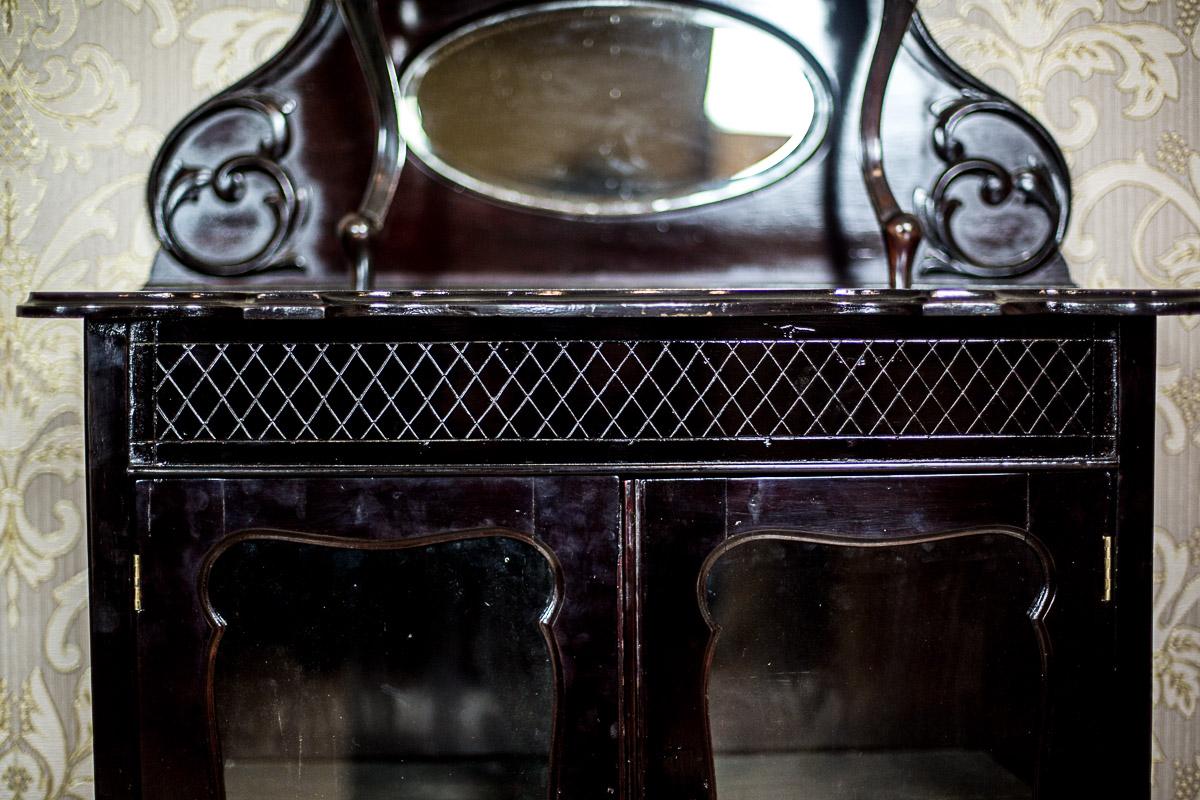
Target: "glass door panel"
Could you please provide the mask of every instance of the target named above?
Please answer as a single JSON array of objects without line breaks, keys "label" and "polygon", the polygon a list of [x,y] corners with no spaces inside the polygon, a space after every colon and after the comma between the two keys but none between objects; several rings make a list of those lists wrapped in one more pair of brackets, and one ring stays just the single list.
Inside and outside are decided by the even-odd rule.
[{"label": "glass door panel", "polygon": [[213,652],[213,698],[225,792],[228,800],[539,800],[547,795],[556,676],[546,625],[556,601],[554,572],[545,552],[526,539],[495,535],[435,541],[369,543],[272,534],[264,539],[251,533],[219,552],[208,573],[207,594],[215,622],[224,627]]},{"label": "glass door panel", "polygon": [[1043,620],[1051,593],[1049,558],[1040,547],[1014,529],[993,528],[887,540],[814,535],[781,530],[752,532],[730,539],[712,553],[701,573],[701,610],[711,630],[707,699],[717,796],[723,800],[765,800],[792,796],[809,800],[854,800],[883,797],[899,800],[1032,800],[1036,783],[1047,648]]}]

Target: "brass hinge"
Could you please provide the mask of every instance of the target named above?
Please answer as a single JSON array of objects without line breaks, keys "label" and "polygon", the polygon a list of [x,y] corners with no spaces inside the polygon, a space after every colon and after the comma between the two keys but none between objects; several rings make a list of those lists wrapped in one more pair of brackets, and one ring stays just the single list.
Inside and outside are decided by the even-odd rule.
[{"label": "brass hinge", "polygon": [[141,563],[141,559],[139,554],[133,554],[133,607],[135,612],[140,613],[142,609]]},{"label": "brass hinge", "polygon": [[1108,603],[1112,602],[1113,596],[1113,536],[1107,535],[1102,537],[1103,541],[1104,555],[1104,579],[1103,602]]}]

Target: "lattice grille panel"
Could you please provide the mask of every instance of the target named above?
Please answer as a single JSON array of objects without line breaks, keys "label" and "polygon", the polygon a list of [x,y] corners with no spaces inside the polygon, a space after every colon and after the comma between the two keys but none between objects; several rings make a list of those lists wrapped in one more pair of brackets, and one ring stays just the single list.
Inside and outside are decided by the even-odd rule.
[{"label": "lattice grille panel", "polygon": [[628,441],[782,439],[812,437],[965,437],[1094,436],[1096,368],[1112,376],[1112,341],[1087,339],[845,339],[839,340],[721,341],[592,340],[588,341],[491,341],[412,343],[153,343],[154,439],[162,442],[411,441]]}]

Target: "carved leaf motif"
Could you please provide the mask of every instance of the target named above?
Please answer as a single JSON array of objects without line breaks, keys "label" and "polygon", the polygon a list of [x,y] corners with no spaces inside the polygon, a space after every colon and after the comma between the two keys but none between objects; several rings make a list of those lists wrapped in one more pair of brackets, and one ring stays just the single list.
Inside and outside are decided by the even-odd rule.
[{"label": "carved leaf motif", "polygon": [[[144,178],[139,175],[128,175],[100,187],[69,210],[66,216],[67,224],[60,228],[44,247],[39,258],[38,270],[32,277],[32,285],[38,288],[66,287],[79,280],[71,277],[87,270],[88,264],[78,260],[76,249],[85,245],[92,246],[98,238],[111,240],[117,237],[122,225],[132,222],[127,216],[119,215],[117,197],[125,192],[142,189]],[[97,275],[94,279],[102,286],[105,276]]]},{"label": "carved leaf motif", "polygon": [[11,72],[0,71],[0,97],[6,106],[8,120],[4,122],[5,144],[10,163],[20,166],[34,166],[50,155],[56,173],[71,164],[84,173],[92,167],[92,149],[110,147],[121,140],[140,108],[140,89],[132,81],[127,67],[115,61],[107,51],[94,45],[82,45],[73,52],[70,60],[56,56],[48,59],[38,72],[21,63]]},{"label": "carved leaf motif", "polygon": [[54,589],[53,596],[56,605],[47,622],[45,632],[45,654],[53,669],[63,673],[69,673],[79,668],[83,662],[83,652],[77,643],[68,640],[74,625],[81,612],[87,608],[88,600],[88,586],[87,571],[82,571]]},{"label": "carved leaf motif", "polygon": [[[120,198],[142,189],[142,175],[132,175],[107,184],[62,215],[58,231],[34,253],[24,242],[42,210],[43,183],[24,180],[25,172],[0,173],[0,306],[10,310],[33,289],[83,288],[89,285],[127,286],[144,277],[148,256],[153,250],[145,230],[138,232],[134,224],[145,220],[131,214],[121,220],[115,208]],[[0,314],[0,451],[25,447],[51,416],[75,412],[82,394],[79,361],[81,350],[77,326],[42,320],[16,320],[10,313]],[[85,246],[98,251],[98,240],[115,239],[128,227],[135,227],[134,252],[101,259],[100,269],[91,268],[95,276],[89,280],[89,261],[79,255]],[[135,274],[139,277],[119,282],[122,272]],[[23,435],[20,440],[5,438],[11,436]]]},{"label": "carved leaf motif", "polygon": [[[289,250],[292,238],[307,213],[308,193],[303,187],[297,187],[285,162],[292,138],[289,115],[297,108],[293,100],[248,89],[217,97],[195,114],[192,126],[171,143],[160,158],[170,161],[171,169],[151,175],[153,224],[163,248],[188,268],[208,275],[232,277],[285,269],[303,270],[306,265]],[[269,229],[249,228],[241,224],[230,228],[241,248],[227,243],[223,252],[192,247],[196,237],[180,236],[176,226],[176,214],[183,208],[196,203],[206,194],[228,209],[247,202],[257,203],[273,219]],[[254,117],[264,132],[255,152],[249,152],[249,145],[235,145],[231,151],[213,159],[219,163],[202,166],[185,164],[173,155],[183,139],[201,134],[199,130],[215,116],[226,113],[244,113]],[[253,197],[244,189],[246,177],[252,174],[263,179]],[[223,225],[214,219],[209,225]]]},{"label": "carved leaf motif", "polygon": [[192,80],[194,87],[214,94],[247,73],[283,46],[296,28],[301,18],[299,14],[284,10],[256,10],[234,7],[220,8],[202,15],[187,28],[186,37],[201,44],[193,61]]},{"label": "carved leaf motif", "polygon": [[38,758],[38,754],[26,750],[13,748],[5,752],[0,750],[0,789],[8,789],[11,793],[6,795],[5,800],[32,798],[39,800],[49,797],[48,780],[47,772],[43,766],[43,759]]},{"label": "carved leaf motif", "polygon": [[1178,364],[1169,366],[1160,366],[1156,372],[1156,408],[1166,426],[1161,429],[1163,449],[1169,454],[1177,455],[1183,452],[1187,446],[1188,422],[1180,402],[1182,368]]},{"label": "carved leaf motif", "polygon": [[37,259],[35,254],[23,245],[34,225],[46,188],[46,181],[38,180],[29,172],[10,169],[0,169],[0,301],[7,305],[18,298],[28,284],[26,277],[37,270]]},{"label": "carved leaf motif", "polygon": [[1161,669],[1161,674],[1156,675],[1154,702],[1180,711],[1185,717],[1190,718],[1194,715],[1200,693],[1200,629],[1181,626],[1171,632],[1164,651],[1166,657],[1158,659],[1155,669]]},{"label": "carved leaf motif", "polygon": [[[147,6],[154,16],[158,26],[152,38],[153,45],[160,48],[169,46],[178,39],[179,27],[178,15],[174,4],[168,0],[120,0],[123,5],[135,13],[141,13]],[[97,6],[105,0],[86,0],[88,6]]]},{"label": "carved leaf motif", "polygon": [[1200,197],[1194,187],[1162,169],[1151,166],[1141,152],[1131,161],[1111,160],[1075,179],[1075,211],[1064,249],[1070,257],[1083,261],[1094,259],[1099,253],[1099,245],[1087,226],[1102,201],[1121,197],[1125,190],[1138,189],[1150,192],[1155,198],[1141,210],[1132,229],[1128,244],[1134,266],[1141,277],[1151,285],[1163,288],[1186,288],[1200,285],[1200,272],[1181,267],[1174,272],[1167,272],[1160,260],[1155,262],[1149,255],[1148,231],[1155,219],[1169,207],[1198,235],[1200,235]]},{"label": "carved leaf motif", "polygon": [[[1079,0],[1068,2],[1036,2],[1032,0],[969,0],[958,5],[958,16],[933,25],[935,36],[958,61],[982,76],[997,71],[1010,75],[1016,85],[1016,99],[1053,132],[1061,147],[1068,151],[1082,147],[1098,132],[1100,116],[1093,98],[1098,91],[1077,94],[1066,102],[1074,116],[1069,125],[1063,125],[1047,112],[1046,90],[1054,76],[1066,70],[1086,80],[1097,75],[1116,75],[1116,88],[1131,98],[1123,113],[1129,118],[1142,119],[1155,115],[1166,100],[1180,97],[1178,68],[1171,59],[1187,50],[1181,39],[1162,25],[1137,22],[1103,23],[1104,3]],[[966,17],[969,10],[980,10],[992,24],[969,22]],[[1067,29],[1079,17],[1091,17],[1091,22]],[[1141,5],[1145,0],[1130,0]]]},{"label": "carved leaf motif", "polygon": [[1164,272],[1176,283],[1183,283],[1191,281],[1200,273],[1200,235],[1181,237],[1175,241],[1171,248],[1158,257],[1157,262]]},{"label": "carved leaf motif", "polygon": [[1063,70],[1071,70],[1086,80],[1096,73],[1121,74],[1116,86],[1123,92],[1133,96],[1124,112],[1126,116],[1135,119],[1144,119],[1154,115],[1166,99],[1179,99],[1179,73],[1169,57],[1183,53],[1186,47],[1177,36],[1162,26],[1144,23],[1094,25],[1068,32],[1057,41],[1046,57],[1040,76],[1044,86],[1053,75]]},{"label": "carved leaf motif", "polygon": [[5,682],[0,679],[0,796],[25,800],[91,800],[93,784],[91,680],[89,669],[83,672],[76,686],[74,700],[74,720],[77,727],[73,746],[69,746],[64,718],[54,703],[41,671],[36,668],[15,695],[7,691]]},{"label": "carved leaf motif", "polygon": [[76,478],[82,459],[81,443],[77,427],[73,425],[60,425],[42,434],[31,448],[0,449],[0,575],[6,578],[7,614],[9,626],[14,628],[19,621],[18,599],[15,592],[18,578],[33,588],[54,576],[58,560],[73,549],[83,530],[82,515],[73,496],[62,496],[54,504],[52,512],[56,525],[45,531],[30,517],[24,501],[33,480],[43,475],[52,476],[68,483]]},{"label": "carved leaf motif", "polygon": [[982,75],[995,71],[1006,73],[1019,83],[1022,72],[1022,60],[1019,50],[1011,40],[991,28],[974,24],[956,16],[938,24],[935,29],[938,43],[954,54],[957,60],[970,65],[973,71]]},{"label": "carved leaf motif", "polygon": [[1200,699],[1200,629],[1182,623],[1184,619],[1200,600],[1200,577],[1188,578],[1190,554],[1187,543],[1177,543],[1164,529],[1155,529],[1156,562],[1162,571],[1162,579],[1156,592],[1154,606],[1154,659],[1153,704],[1178,711],[1187,718],[1193,717]]},{"label": "carved leaf motif", "polygon": [[78,24],[78,6],[76,0],[9,0],[1,6],[5,12],[0,17],[0,62],[6,71],[11,69],[17,62],[25,45],[31,42],[40,49],[47,50],[58,48],[65,44],[75,32]]},{"label": "carved leaf motif", "polygon": [[[18,703],[20,722],[19,739],[35,753],[64,753],[69,752],[63,723],[52,700],[40,669],[36,667],[22,688]],[[45,798],[57,798],[59,790],[64,784],[66,763],[57,759],[44,759],[42,763],[43,778],[45,782]]]},{"label": "carved leaf motif", "polygon": [[64,797],[77,798],[81,800],[91,800],[93,793],[92,789],[94,782],[92,692],[91,671],[89,667],[83,671],[77,684],[74,705],[76,728],[76,739],[69,758],[70,767],[67,782],[64,788]]},{"label": "carved leaf motif", "polygon": [[[83,532],[77,492],[70,484],[78,478],[82,457],[78,410],[81,397],[78,326],[51,321],[17,320],[8,313],[0,315],[0,573],[9,627],[20,621],[20,592],[23,585],[34,589],[56,576],[61,558],[76,546]],[[141,190],[142,178],[135,174],[107,184],[66,212],[56,233],[33,254],[23,244],[42,209],[41,187],[19,178],[25,173],[14,173],[9,179],[0,178],[0,302],[10,309],[32,288],[88,286],[88,279],[99,282],[123,272],[144,274],[147,255],[153,251],[143,231],[140,246],[135,238],[134,251],[89,263],[82,249],[122,234],[137,218],[119,219],[115,207],[121,195]],[[31,483],[47,476],[59,496],[53,497],[52,524],[47,531],[31,520],[25,505]],[[52,665],[59,669],[74,658],[69,650],[57,652],[48,643],[45,648]]]},{"label": "carved leaf motif", "polygon": [[1097,20],[1103,16],[1103,0],[1058,0],[1052,3],[1041,0],[964,0],[958,4],[959,14],[965,17],[971,10],[978,10],[987,16],[1014,41],[1034,50],[1046,47],[1054,38],[1067,22],[1077,15],[1085,13]]},{"label": "carved leaf motif", "polygon": [[0,451],[21,446],[35,436],[44,421],[63,413],[74,413],[81,397],[81,379],[77,367],[81,351],[77,327],[57,321],[18,321],[9,317],[0,319],[0,430]]}]

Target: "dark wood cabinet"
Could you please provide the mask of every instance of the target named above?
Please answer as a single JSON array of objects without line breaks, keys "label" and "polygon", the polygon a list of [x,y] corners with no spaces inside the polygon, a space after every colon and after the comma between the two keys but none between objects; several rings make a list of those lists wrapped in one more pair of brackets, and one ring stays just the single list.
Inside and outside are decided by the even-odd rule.
[{"label": "dark wood cabinet", "polygon": [[166,797],[187,786],[188,796],[241,798],[462,796],[543,797],[551,784],[564,796],[600,796],[617,787],[619,486],[614,478],[281,478],[144,480],[137,483],[140,596],[136,620],[142,771],[146,797]]},{"label": "dark wood cabinet", "polygon": [[[693,481],[650,480],[634,483],[642,548],[639,566],[645,735],[642,768],[648,796],[705,795],[712,785],[720,798],[815,797],[1069,797],[1086,785],[1100,796],[1111,796],[1113,775],[1137,776],[1144,772],[1144,732],[1111,727],[1112,651],[1116,634],[1104,559],[1115,534],[1113,508],[1102,502],[1062,504],[1062,497],[1109,498],[1114,474],[1098,472],[705,479]],[[1090,784],[1098,757],[1114,772]]]},{"label": "dark wood cabinet", "polygon": [[87,315],[89,502],[97,796],[103,800],[404,797],[754,800],[777,797],[971,799],[1147,796],[1153,311],[1195,309],[1195,297],[1030,291],[1016,293],[773,293],[559,296],[471,294],[429,302],[417,296],[158,295],[155,302],[35,296],[25,314]]}]

